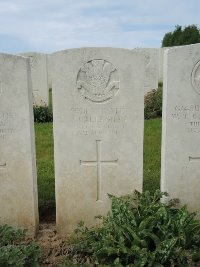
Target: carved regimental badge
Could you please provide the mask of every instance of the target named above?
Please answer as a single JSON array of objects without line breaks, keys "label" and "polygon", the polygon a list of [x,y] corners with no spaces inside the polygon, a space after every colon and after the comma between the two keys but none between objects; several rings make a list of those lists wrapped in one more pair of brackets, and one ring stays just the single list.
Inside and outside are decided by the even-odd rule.
[{"label": "carved regimental badge", "polygon": [[191,81],[193,88],[197,94],[200,94],[200,61],[198,61],[194,67],[192,71],[191,77]]},{"label": "carved regimental badge", "polygon": [[77,77],[77,86],[80,93],[84,98],[89,100],[93,102],[100,103],[107,101],[115,96],[119,89],[119,77],[117,69],[109,62],[105,60],[99,59],[93,59],[95,60],[88,61],[79,71]]},{"label": "carved regimental badge", "polygon": [[147,68],[150,64],[150,56],[148,52],[144,52],[145,60],[145,64]]},{"label": "carved regimental badge", "polygon": [[30,61],[30,65],[32,69],[36,67],[35,66],[37,65],[37,60],[36,56],[29,56]]}]

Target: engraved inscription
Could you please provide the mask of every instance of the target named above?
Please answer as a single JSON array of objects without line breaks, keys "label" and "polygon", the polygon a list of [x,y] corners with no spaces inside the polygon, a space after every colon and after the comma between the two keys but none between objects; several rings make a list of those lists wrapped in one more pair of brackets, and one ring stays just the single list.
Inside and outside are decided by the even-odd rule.
[{"label": "engraved inscription", "polygon": [[6,137],[7,137],[11,134],[15,132],[17,130],[13,127],[14,123],[14,116],[12,114],[8,113],[4,112],[6,113],[0,113],[0,139],[6,139]]},{"label": "engraved inscription", "polygon": [[101,59],[93,59],[95,60],[88,61],[79,71],[77,77],[77,86],[78,90],[80,93],[84,98],[96,103],[101,103],[109,100],[113,98],[119,90],[119,77],[117,69],[109,62],[105,60]]},{"label": "engraved inscription", "polygon": [[191,133],[200,133],[200,105],[178,105],[174,106],[173,110],[171,113],[171,117],[173,121],[180,122],[183,126],[184,124],[185,128],[186,132]]},{"label": "engraved inscription", "polygon": [[71,107],[72,116],[74,133],[80,135],[90,135],[95,136],[101,134],[107,133],[117,135],[123,133],[126,128],[127,123],[128,119],[127,114],[127,108],[123,107],[119,107],[105,108],[101,107],[97,108],[85,108],[73,107],[72,109]]},{"label": "engraved inscription", "polygon": [[80,165],[96,165],[97,167],[97,199],[96,199],[97,201],[101,200],[101,166],[103,165],[107,165],[112,164],[110,165],[116,164],[118,163],[118,159],[112,160],[102,160],[101,157],[101,140],[96,140],[96,160],[94,161],[84,161],[80,160]]},{"label": "engraved inscription", "polygon": [[194,90],[197,94],[200,94],[200,61],[198,61],[194,67],[191,74],[191,80],[192,86]]}]

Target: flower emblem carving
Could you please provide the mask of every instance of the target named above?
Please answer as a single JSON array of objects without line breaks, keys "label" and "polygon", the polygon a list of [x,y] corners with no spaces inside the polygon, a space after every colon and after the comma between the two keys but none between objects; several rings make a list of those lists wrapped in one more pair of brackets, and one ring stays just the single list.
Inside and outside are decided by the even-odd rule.
[{"label": "flower emblem carving", "polygon": [[193,88],[197,94],[200,94],[200,61],[198,62],[197,62],[192,71],[191,77],[191,81]]},{"label": "flower emblem carving", "polygon": [[89,61],[85,64],[83,66],[79,71],[77,77],[77,87],[80,93],[84,98],[89,100],[93,102],[100,103],[107,101],[113,98],[119,90],[119,77],[117,69],[109,62],[105,60],[101,59],[96,59]]}]

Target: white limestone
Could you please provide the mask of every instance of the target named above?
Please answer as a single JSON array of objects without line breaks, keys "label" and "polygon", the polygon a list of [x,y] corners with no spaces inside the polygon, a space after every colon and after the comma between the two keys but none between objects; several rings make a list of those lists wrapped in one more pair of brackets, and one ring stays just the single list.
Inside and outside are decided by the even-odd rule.
[{"label": "white limestone", "polygon": [[163,120],[162,153],[162,166],[161,189],[163,191],[167,191],[171,197],[180,199],[182,204],[187,204],[191,211],[200,211],[200,125],[200,44],[194,45],[172,48],[167,51],[166,50],[164,68],[164,87]]},{"label": "white limestone", "polygon": [[32,93],[30,74],[30,67],[29,60],[23,57],[4,54],[0,54],[0,224],[8,224],[17,227],[27,228],[30,234],[34,235],[38,227],[38,212],[37,189],[35,155],[34,138],[33,118],[32,103]]},{"label": "white limestone", "polygon": [[166,50],[167,52],[167,49],[171,48],[169,47],[163,47],[159,49],[159,69],[158,80],[159,82],[163,82],[163,70],[164,58],[164,54]]},{"label": "white limestone", "polygon": [[158,88],[158,81],[159,63],[159,49],[155,48],[137,48],[133,50],[143,54],[145,57],[145,62],[146,68],[145,75],[144,94],[148,93],[148,92]]},{"label": "white limestone", "polygon": [[47,54],[47,67],[48,81],[48,88],[52,88],[52,78],[53,68],[53,64],[51,60],[51,56],[52,56],[51,54]]},{"label": "white limestone", "polygon": [[143,161],[143,119],[144,75],[145,69],[144,56],[131,50],[108,48],[84,48],[63,51],[51,55],[54,68],[52,79],[54,114],[54,146],[56,190],[56,213],[57,227],[60,234],[64,235],[72,231],[80,220],[84,220],[87,226],[91,226],[97,223],[94,219],[95,215],[104,214],[110,209],[110,202],[106,193],[121,195],[133,192],[136,189],[142,191]]},{"label": "white limestone", "polygon": [[47,56],[48,55],[39,53],[33,52],[30,52],[21,54],[22,55],[30,58],[31,72],[32,83],[33,93],[33,104],[39,106],[48,106],[49,102],[49,90],[48,81],[47,62]]}]

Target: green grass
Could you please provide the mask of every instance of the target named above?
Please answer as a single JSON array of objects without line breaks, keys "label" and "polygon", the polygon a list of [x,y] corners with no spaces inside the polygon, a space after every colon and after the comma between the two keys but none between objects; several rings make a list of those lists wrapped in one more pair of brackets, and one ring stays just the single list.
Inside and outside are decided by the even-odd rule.
[{"label": "green grass", "polygon": [[52,112],[52,105],[53,107],[52,102],[52,90],[50,87],[49,92],[49,108]]},{"label": "green grass", "polygon": [[35,123],[35,127],[36,149],[36,156],[38,183],[39,206],[40,214],[41,215],[50,209],[55,209],[55,188],[54,167],[53,144],[53,123]]},{"label": "green grass", "polygon": [[152,119],[150,120],[145,120],[144,131],[144,169],[143,173],[144,181],[144,190],[148,190],[152,192],[160,188],[160,178],[161,156],[161,119]]},{"label": "green grass", "polygon": [[[36,148],[37,162],[38,185],[39,203],[40,215],[44,213],[47,209],[55,210],[55,187],[54,168],[53,145],[53,130],[52,123],[35,123]],[[150,120],[145,120],[144,141],[144,190],[149,190],[152,192],[159,188],[160,180],[160,157],[161,135],[161,119],[154,119]]]}]

